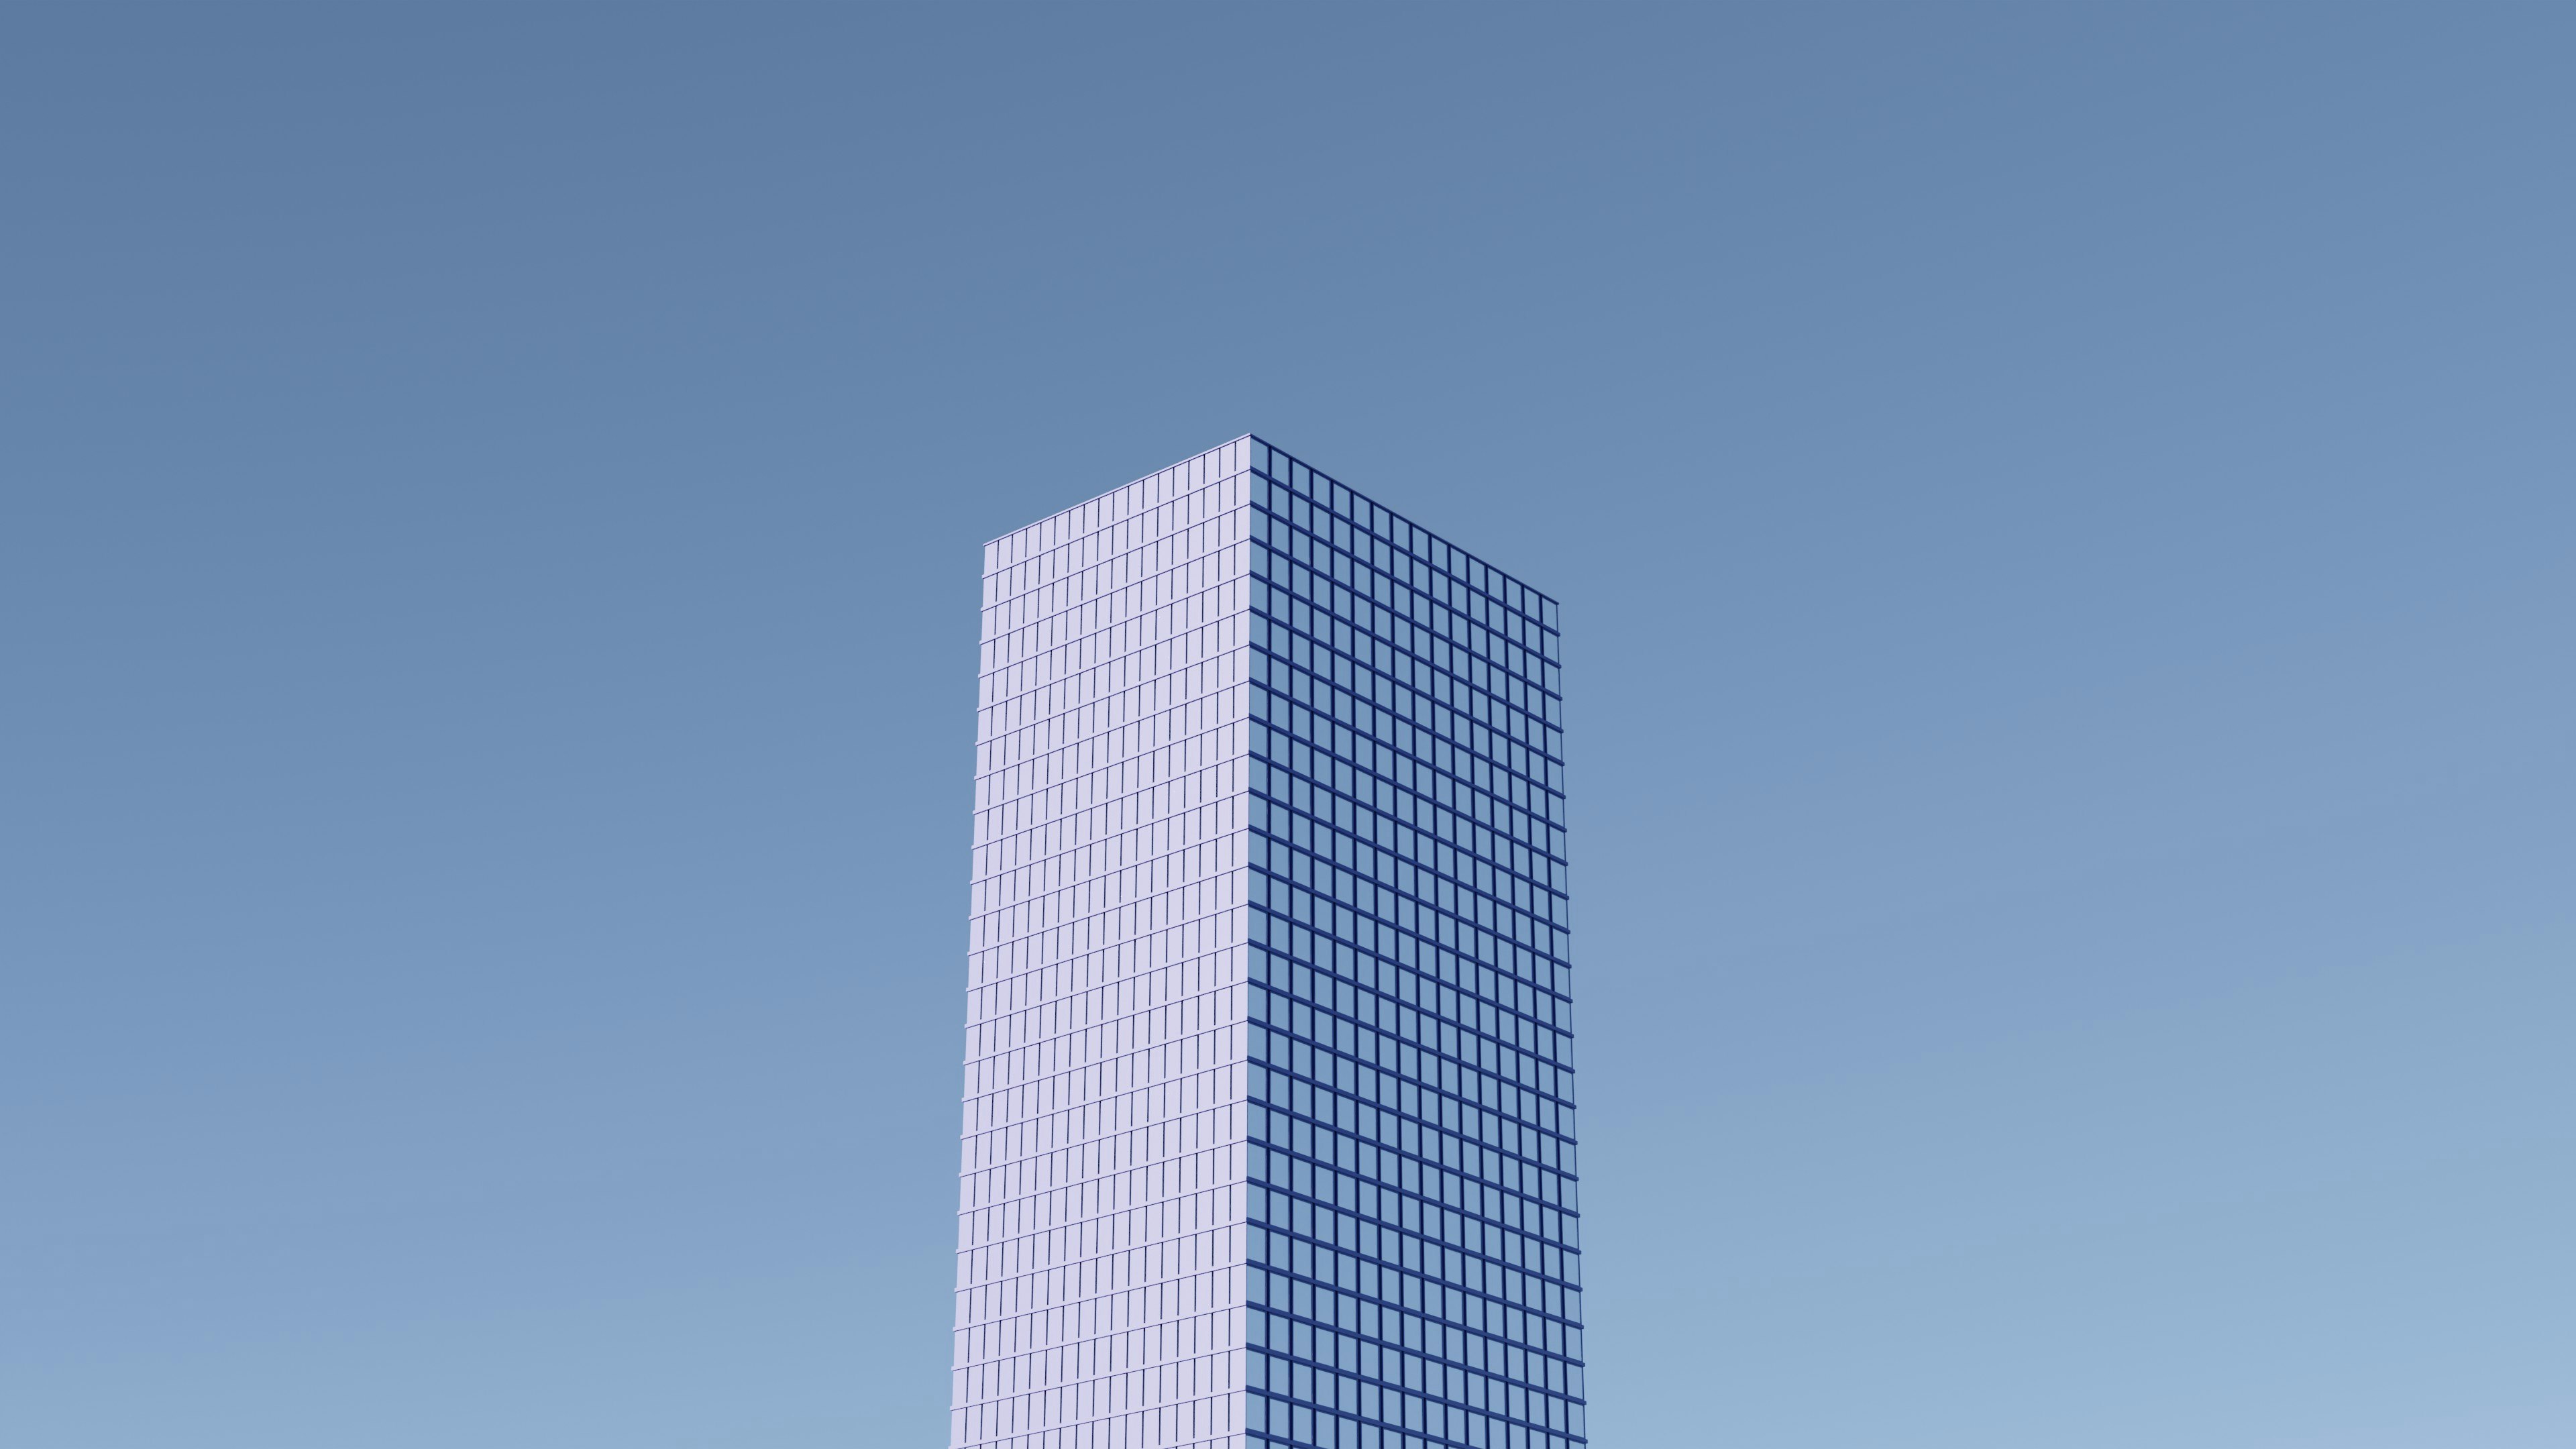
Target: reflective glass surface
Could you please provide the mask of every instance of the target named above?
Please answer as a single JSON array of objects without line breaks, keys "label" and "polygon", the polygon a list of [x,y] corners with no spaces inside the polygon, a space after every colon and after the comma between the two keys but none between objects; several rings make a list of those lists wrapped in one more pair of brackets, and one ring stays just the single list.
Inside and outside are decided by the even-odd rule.
[{"label": "reflective glass surface", "polygon": [[1571,1055],[1558,635],[1555,602],[1257,438],[1251,449],[1250,759],[1247,864],[1246,1440],[1327,1449],[1561,1449],[1585,1442],[1579,1215]]}]

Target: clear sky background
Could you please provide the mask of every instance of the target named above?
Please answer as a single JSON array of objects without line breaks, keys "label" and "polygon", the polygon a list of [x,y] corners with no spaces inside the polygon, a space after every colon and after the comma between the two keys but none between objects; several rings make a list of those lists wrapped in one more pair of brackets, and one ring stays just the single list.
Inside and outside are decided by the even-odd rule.
[{"label": "clear sky background", "polygon": [[1565,599],[1595,1442],[1601,1445],[2560,1449],[2576,1441],[2576,436],[2576,11],[2561,3],[1609,7],[9,6],[0,32],[0,1443],[32,1449],[802,1449],[943,1443],[980,541],[1250,429]]}]

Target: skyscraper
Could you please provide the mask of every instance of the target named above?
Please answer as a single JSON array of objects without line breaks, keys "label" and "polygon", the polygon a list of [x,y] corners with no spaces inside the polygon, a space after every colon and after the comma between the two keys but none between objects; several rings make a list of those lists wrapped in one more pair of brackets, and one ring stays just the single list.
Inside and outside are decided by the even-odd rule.
[{"label": "skyscraper", "polygon": [[1568,1449],[1585,1441],[1556,602],[1250,435],[992,542],[985,563],[952,1428],[956,1449],[1248,1449]]}]

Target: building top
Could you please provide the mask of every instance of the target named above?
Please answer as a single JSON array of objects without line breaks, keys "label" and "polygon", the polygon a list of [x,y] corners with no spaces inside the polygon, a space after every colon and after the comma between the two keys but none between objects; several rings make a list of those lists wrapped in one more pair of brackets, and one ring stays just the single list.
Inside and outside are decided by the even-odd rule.
[{"label": "building top", "polygon": [[1412,558],[1552,632],[1559,628],[1557,600],[1447,539],[1249,432],[1173,466],[1095,496],[991,540],[984,547],[987,577],[1047,549],[1056,547],[1134,509],[1156,506],[1165,501],[1157,492],[1192,488],[1249,469],[1318,504],[1331,514],[1364,529],[1378,549]]}]

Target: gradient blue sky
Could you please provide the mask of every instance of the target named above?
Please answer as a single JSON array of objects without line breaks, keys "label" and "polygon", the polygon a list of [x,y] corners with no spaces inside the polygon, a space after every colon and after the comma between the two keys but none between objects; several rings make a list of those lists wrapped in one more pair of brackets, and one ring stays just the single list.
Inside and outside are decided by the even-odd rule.
[{"label": "gradient blue sky", "polygon": [[1601,7],[9,6],[0,45],[0,1442],[29,1449],[790,1449],[943,1443],[978,559],[982,539],[1254,429],[1566,600],[1595,1434],[1599,1445],[2559,1449],[2576,1441],[2576,930],[2575,11],[2562,4]]}]

